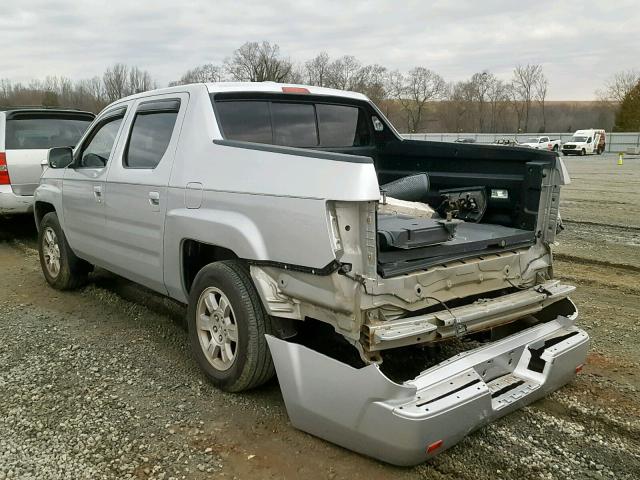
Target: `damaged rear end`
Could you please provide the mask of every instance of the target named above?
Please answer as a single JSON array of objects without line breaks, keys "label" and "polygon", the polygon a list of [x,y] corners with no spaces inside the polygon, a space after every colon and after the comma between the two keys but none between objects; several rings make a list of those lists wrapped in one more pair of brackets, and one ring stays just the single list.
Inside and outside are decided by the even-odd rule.
[{"label": "damaged rear end", "polygon": [[376,363],[358,369],[301,345],[272,337],[268,337],[287,411],[293,426],[355,451],[393,464],[406,466],[420,463],[452,446],[473,430],[545,395],[569,382],[585,361],[589,339],[587,334],[573,325],[577,314],[570,301],[564,306],[567,311],[550,321],[527,329],[473,350],[455,356],[402,383],[392,382]]},{"label": "damaged rear end", "polygon": [[[362,200],[326,197],[326,231],[306,231],[315,238],[324,237],[335,258],[323,269],[252,261],[251,274],[265,308],[283,328],[268,340],[288,412],[295,427],[346,447],[393,464],[408,465],[419,463],[451,446],[477,427],[561,387],[575,375],[586,359],[589,337],[574,325],[578,312],[568,296],[575,288],[553,279],[552,246],[561,227],[558,209],[561,186],[569,181],[564,165],[555,153],[529,149],[400,140],[391,127],[382,126],[380,113],[370,105],[352,101],[381,124],[370,147],[340,148],[335,154],[371,156],[374,164],[349,165],[362,171],[353,182],[369,181],[373,167],[378,185],[355,185],[352,191],[368,191]],[[313,348],[300,339],[297,322],[322,322],[357,351],[359,362],[347,362],[317,341]],[[389,364],[403,359],[404,367],[390,375]],[[372,200],[370,193],[379,187],[380,199]],[[437,351],[438,361],[430,361]]]}]

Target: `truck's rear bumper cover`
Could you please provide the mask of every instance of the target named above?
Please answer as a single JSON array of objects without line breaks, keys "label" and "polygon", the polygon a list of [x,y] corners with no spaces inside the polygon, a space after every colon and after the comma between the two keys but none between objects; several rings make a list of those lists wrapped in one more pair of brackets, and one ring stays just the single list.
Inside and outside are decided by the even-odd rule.
[{"label": "truck's rear bumper cover", "polygon": [[397,465],[415,465],[452,446],[470,432],[487,423],[543,396],[569,382],[586,359],[589,337],[585,332],[573,326],[577,313],[568,317],[560,316],[549,322],[538,325],[482,347],[455,356],[423,372],[414,379],[401,385],[390,381],[375,364],[357,369],[300,345],[267,336],[288,413],[293,425],[300,429],[360,453]]}]

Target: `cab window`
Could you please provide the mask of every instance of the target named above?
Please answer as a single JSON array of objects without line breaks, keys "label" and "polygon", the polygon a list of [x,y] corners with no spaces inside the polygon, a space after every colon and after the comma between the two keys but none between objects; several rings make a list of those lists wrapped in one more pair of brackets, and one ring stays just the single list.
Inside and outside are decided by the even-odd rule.
[{"label": "cab window", "polygon": [[123,119],[123,115],[119,115],[107,119],[102,122],[91,132],[90,136],[82,148],[77,166],[81,168],[102,168],[106,166],[114,146],[117,135]]},{"label": "cab window", "polygon": [[362,108],[356,106],[314,102],[291,102],[271,100],[225,100],[214,101],[216,112],[225,139],[303,148],[337,148],[367,146],[372,142],[371,122]]},{"label": "cab window", "polygon": [[138,107],[126,148],[123,160],[125,168],[154,169],[161,161],[167,149],[172,137],[177,118],[180,105],[180,101],[176,99],[144,102]]},{"label": "cab window", "polygon": [[296,103],[272,103],[271,108],[274,144],[295,147],[313,147],[318,146],[318,135],[314,108],[314,104]]}]

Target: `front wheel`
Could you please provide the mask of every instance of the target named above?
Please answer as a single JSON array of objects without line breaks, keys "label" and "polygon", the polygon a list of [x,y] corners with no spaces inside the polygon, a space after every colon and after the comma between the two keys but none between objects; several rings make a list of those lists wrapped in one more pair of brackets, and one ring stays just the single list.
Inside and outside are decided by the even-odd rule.
[{"label": "front wheel", "polygon": [[77,288],[86,282],[90,266],[76,256],[70,248],[55,212],[50,212],[42,218],[38,234],[38,247],[41,267],[46,280],[53,288],[60,290],[68,290]]},{"label": "front wheel", "polygon": [[586,154],[586,150],[584,149],[582,149],[580,153],[581,156],[585,156]]},{"label": "front wheel", "polygon": [[198,364],[213,383],[221,389],[232,392],[237,392],[257,387],[272,378],[275,372],[265,335],[272,333],[271,320],[264,310],[259,296],[244,264],[236,259],[209,264],[201,269],[194,280],[189,297],[188,316],[188,325],[191,348]]}]

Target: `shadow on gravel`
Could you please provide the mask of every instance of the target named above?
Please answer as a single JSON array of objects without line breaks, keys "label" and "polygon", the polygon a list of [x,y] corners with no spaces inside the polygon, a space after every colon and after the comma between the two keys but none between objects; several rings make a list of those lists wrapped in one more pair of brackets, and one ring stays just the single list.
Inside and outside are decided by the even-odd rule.
[{"label": "shadow on gravel", "polygon": [[33,246],[35,246],[37,238],[37,232],[34,219],[32,215],[26,215],[4,216],[0,215],[0,241],[11,241],[16,240],[21,241],[25,241]]},{"label": "shadow on gravel", "polygon": [[107,290],[127,301],[143,306],[150,311],[158,315],[164,316],[170,319],[177,325],[183,329],[186,329],[186,306],[181,303],[159,294],[147,288],[100,268],[97,268],[90,276],[90,285]]}]

